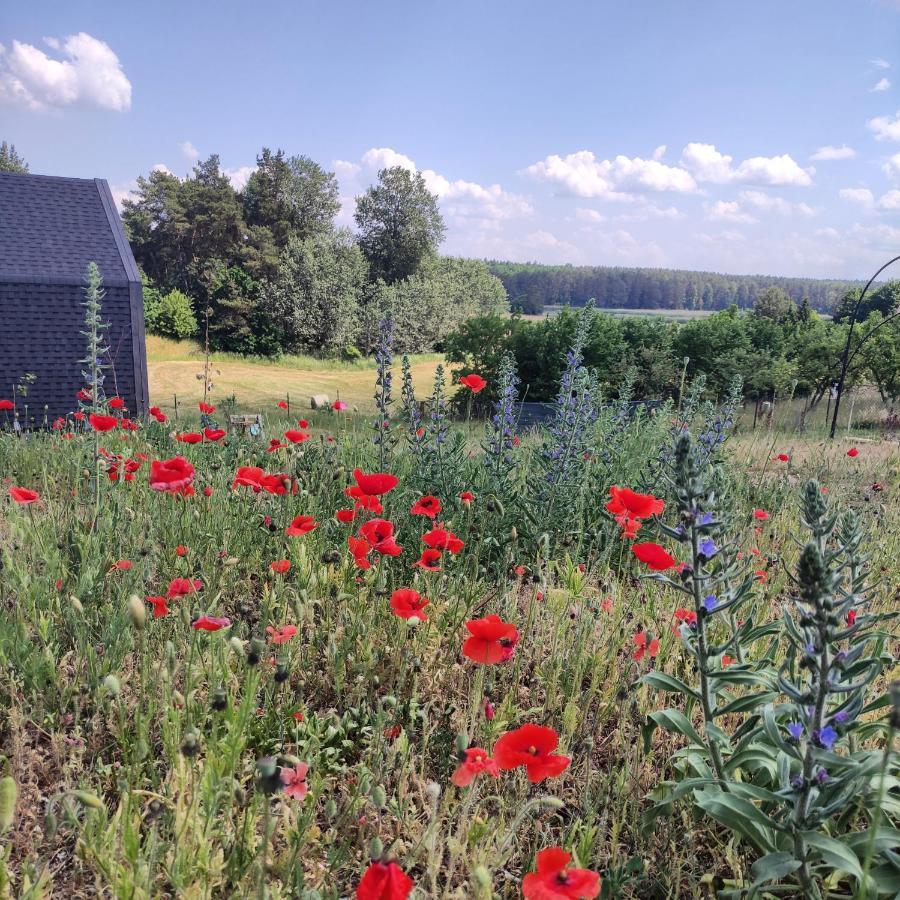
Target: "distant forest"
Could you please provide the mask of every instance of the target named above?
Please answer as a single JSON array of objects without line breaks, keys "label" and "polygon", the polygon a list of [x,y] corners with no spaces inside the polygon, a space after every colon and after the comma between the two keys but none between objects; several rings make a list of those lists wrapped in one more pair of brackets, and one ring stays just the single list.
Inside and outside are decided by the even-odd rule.
[{"label": "distant forest", "polygon": [[758,293],[770,287],[780,288],[798,303],[805,297],[814,309],[830,313],[845,293],[852,288],[861,286],[861,282],[770,276],[742,276],[683,270],[594,266],[544,265],[533,263],[515,263],[487,260],[488,268],[504,283],[512,309],[528,314],[539,314],[545,306],[560,305],[582,306],[593,297],[599,308],[721,310],[733,304],[743,308],[751,307]]}]

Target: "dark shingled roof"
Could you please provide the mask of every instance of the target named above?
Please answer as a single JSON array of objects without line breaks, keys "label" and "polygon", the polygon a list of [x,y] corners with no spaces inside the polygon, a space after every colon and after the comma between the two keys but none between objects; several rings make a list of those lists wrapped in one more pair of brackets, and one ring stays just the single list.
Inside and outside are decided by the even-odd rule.
[{"label": "dark shingled roof", "polygon": [[104,180],[0,173],[0,281],[75,282],[83,284],[88,263],[94,260],[100,267],[106,286],[140,280],[108,187]]}]

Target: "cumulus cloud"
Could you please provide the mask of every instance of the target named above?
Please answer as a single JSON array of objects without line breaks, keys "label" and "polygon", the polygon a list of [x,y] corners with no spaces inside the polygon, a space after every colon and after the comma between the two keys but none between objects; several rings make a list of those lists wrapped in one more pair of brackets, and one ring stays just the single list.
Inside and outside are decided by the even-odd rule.
[{"label": "cumulus cloud", "polygon": [[163,163],[157,163],[152,166],[152,171],[166,173],[164,174],[173,175],[172,171]]},{"label": "cumulus cloud", "polygon": [[900,190],[893,189],[882,196],[878,203],[880,209],[891,211],[900,210]]},{"label": "cumulus cloud", "polygon": [[352,162],[338,159],[333,161],[332,166],[336,174],[340,178],[351,178],[360,172],[362,166]]},{"label": "cumulus cloud", "polygon": [[531,177],[557,184],[567,193],[582,197],[601,197],[607,199],[627,199],[630,192],[637,191],[690,193],[697,191],[697,185],[690,173],[681,168],[669,166],[655,159],[647,160],[638,157],[632,158],[620,155],[611,160],[598,160],[591,151],[582,150],[563,157],[554,154],[528,167],[524,172]]},{"label": "cumulus cloud", "polygon": [[887,61],[881,58],[877,58],[870,61],[872,65],[876,67],[876,68],[887,69],[891,68],[891,64]]},{"label": "cumulus cloud", "polygon": [[874,196],[871,190],[864,188],[844,188],[839,191],[839,197],[844,200],[868,208],[874,206]]},{"label": "cumulus cloud", "polygon": [[883,76],[870,90],[872,92],[881,92],[889,90],[891,86],[891,83],[889,79]]},{"label": "cumulus cloud", "polygon": [[236,191],[242,190],[245,186],[250,177],[256,169],[256,165],[247,165],[231,169],[223,168],[222,172],[229,180]]},{"label": "cumulus cloud", "polygon": [[868,129],[873,132],[876,140],[881,140],[900,141],[900,110],[892,117],[889,115],[872,118],[866,122]]},{"label": "cumulus cloud", "polygon": [[772,157],[751,157],[732,167],[733,157],[718,151],[715,145],[693,142],[685,146],[679,163],[699,181],[720,184],[735,182],[777,186],[781,185],[810,186],[814,170],[801,168],[788,153]]},{"label": "cumulus cloud", "polygon": [[759,220],[742,209],[740,205],[737,201],[717,201],[707,207],[707,211],[706,218],[711,221],[722,221],[740,224],[752,224]]},{"label": "cumulus cloud", "polygon": [[762,211],[770,212],[784,216],[800,215],[806,217],[812,217],[817,211],[804,202],[793,203],[782,198],[773,196],[762,191],[754,190],[746,190],[739,193],[739,198],[742,203]]},{"label": "cumulus cloud", "polygon": [[36,110],[77,105],[93,106],[119,112],[127,111],[131,105],[132,87],[117,56],[106,43],[84,32],[63,39],[45,38],[45,44],[63,58],[54,58],[35,46],[14,40],[9,51],[0,44],[0,101],[20,105]]},{"label": "cumulus cloud", "polygon": [[591,223],[599,223],[605,221],[606,217],[598,211],[593,209],[578,207],[575,211],[575,215],[578,220]]},{"label": "cumulus cloud", "polygon": [[371,148],[363,155],[362,160],[363,165],[370,168],[379,169],[397,167],[401,167],[411,171],[416,171],[416,166],[411,158],[390,148]]},{"label": "cumulus cloud", "polygon": [[664,157],[667,149],[667,145],[663,144],[656,147],[653,153],[653,159],[659,161]]},{"label": "cumulus cloud", "polygon": [[900,178],[900,151],[887,159],[882,166],[882,171],[890,178]]},{"label": "cumulus cloud", "polygon": [[199,157],[199,152],[195,146],[189,141],[185,141],[179,144],[179,148],[186,159],[191,162],[196,161]]},{"label": "cumulus cloud", "polygon": [[809,158],[814,161],[832,161],[850,159],[856,157],[856,150],[844,144],[839,147],[828,145],[818,148]]}]

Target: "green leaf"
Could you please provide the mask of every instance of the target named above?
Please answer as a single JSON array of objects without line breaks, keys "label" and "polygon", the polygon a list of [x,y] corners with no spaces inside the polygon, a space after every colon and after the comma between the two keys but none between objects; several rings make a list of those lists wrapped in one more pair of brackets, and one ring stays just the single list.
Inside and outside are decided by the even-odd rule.
[{"label": "green leaf", "polygon": [[695,801],[698,806],[723,825],[743,836],[763,852],[770,853],[776,850],[776,824],[752,803],[742,798],[727,794],[718,789],[711,788],[704,791],[695,791]]},{"label": "green leaf", "polygon": [[676,693],[680,693],[699,700],[698,692],[676,677],[654,670],[646,674],[641,680],[645,683],[654,687],[658,690],[665,692]]},{"label": "green leaf", "polygon": [[835,870],[839,870],[860,880],[862,876],[862,870],[857,854],[845,844],[835,839],[814,831],[803,831],[801,836],[811,848],[816,851],[821,859]]},{"label": "green leaf", "polygon": [[841,840],[854,852],[861,857],[867,852],[869,839],[873,841],[873,852],[878,853],[900,847],[900,830],[886,826],[880,826],[873,837],[871,830],[850,833],[842,836]]},{"label": "green leaf", "polygon": [[724,706],[718,707],[714,710],[714,716],[719,717],[719,716],[749,711],[754,709],[763,704],[768,703],[777,698],[778,694],[773,691],[762,691],[760,692],[748,694],[731,701]]},{"label": "green leaf", "polygon": [[900,892],[900,869],[891,863],[887,863],[870,869],[868,874],[870,879],[874,881],[878,889],[881,893],[891,897],[896,897]]},{"label": "green leaf", "polygon": [[751,866],[751,874],[754,879],[752,887],[757,887],[768,881],[779,880],[797,869],[801,866],[801,862],[795,859],[791,853],[780,851],[764,855]]},{"label": "green leaf", "polygon": [[691,723],[683,713],[676,709],[667,709],[651,713],[650,717],[662,728],[682,734],[690,740],[702,746],[704,742]]},{"label": "green leaf", "polygon": [[757,672],[736,670],[730,667],[722,670],[710,672],[708,677],[717,684],[721,683],[758,686],[772,689],[773,683],[772,678]]}]

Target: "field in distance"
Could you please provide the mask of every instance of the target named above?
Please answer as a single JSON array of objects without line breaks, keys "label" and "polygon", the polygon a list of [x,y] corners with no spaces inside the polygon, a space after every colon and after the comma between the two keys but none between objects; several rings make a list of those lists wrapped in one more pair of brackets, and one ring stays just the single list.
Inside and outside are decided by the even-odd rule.
[{"label": "field in distance", "polygon": [[[707,317],[720,310],[653,309],[646,308],[601,308],[600,312],[615,317],[657,317],[679,322],[686,322],[695,319]],[[525,315],[521,317],[532,322],[557,315],[565,307],[559,306],[545,306],[542,314]]]}]

